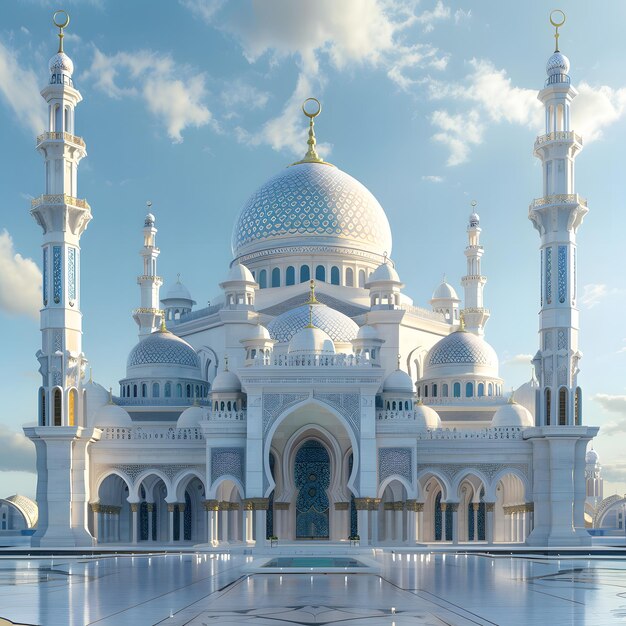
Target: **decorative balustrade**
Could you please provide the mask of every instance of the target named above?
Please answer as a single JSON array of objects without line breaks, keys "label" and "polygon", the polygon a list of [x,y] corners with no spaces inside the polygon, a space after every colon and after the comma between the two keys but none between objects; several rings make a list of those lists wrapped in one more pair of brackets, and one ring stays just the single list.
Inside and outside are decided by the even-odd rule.
[{"label": "decorative balustrade", "polygon": [[247,410],[241,410],[239,411],[209,411],[208,420],[211,421],[225,421],[229,422],[238,421],[245,422],[247,419]]},{"label": "decorative balustrade", "polygon": [[254,365],[267,366],[290,367],[371,367],[372,365],[370,360],[360,355],[333,354],[335,355],[279,355],[267,359],[267,357],[256,357],[254,361]]},{"label": "decorative balustrade", "polygon": [[587,207],[587,200],[577,194],[554,194],[533,200],[530,206],[531,209],[539,208],[543,206],[562,204],[579,204],[582,206]]},{"label": "decorative balustrade", "polygon": [[101,440],[111,440],[158,441],[171,440],[182,441],[186,440],[191,441],[203,440],[204,439],[201,429],[197,427],[178,428],[172,427],[149,427],[138,426],[134,427],[106,427],[102,429],[102,433]]},{"label": "decorative balustrade", "polygon": [[582,144],[582,138],[573,131],[556,131],[539,136],[536,140],[534,146],[535,149],[547,143],[562,141],[573,141]]},{"label": "decorative balustrade", "polygon": [[519,440],[523,439],[523,435],[524,427],[501,427],[487,428],[475,430],[443,429],[437,429],[420,432],[416,435],[418,440],[465,440],[469,439],[490,440]]},{"label": "decorative balustrade", "polygon": [[45,132],[37,136],[36,142],[37,146],[46,140],[63,140],[77,145],[85,148],[85,144],[84,140],[80,137],[71,134],[66,132]]},{"label": "decorative balustrade", "polygon": [[432,311],[418,306],[406,304],[401,304],[399,308],[422,318],[442,322],[446,321],[444,314]]},{"label": "decorative balustrade", "polygon": [[45,194],[31,200],[31,210],[43,204],[64,204],[90,210],[90,206],[85,199],[79,199],[66,194],[61,194],[47,195]]},{"label": "decorative balustrade", "polygon": [[163,278],[161,276],[155,275],[142,275],[138,277],[138,280],[149,281],[158,281],[163,282]]},{"label": "decorative balustrade", "polygon": [[501,405],[506,402],[506,398],[500,395],[498,396],[480,396],[476,395],[471,397],[422,397],[422,402],[426,405],[463,405],[470,403],[484,405]]},{"label": "decorative balustrade", "polygon": [[409,410],[378,410],[376,416],[377,420],[382,421],[416,421],[416,415],[415,411]]},{"label": "decorative balustrade", "polygon": [[[194,398],[172,397],[161,397],[157,398],[141,397],[116,397],[114,399],[115,404],[122,406],[166,406],[185,407],[190,406],[194,403]],[[201,406],[207,406],[209,403],[208,399],[200,398],[195,399]]]}]

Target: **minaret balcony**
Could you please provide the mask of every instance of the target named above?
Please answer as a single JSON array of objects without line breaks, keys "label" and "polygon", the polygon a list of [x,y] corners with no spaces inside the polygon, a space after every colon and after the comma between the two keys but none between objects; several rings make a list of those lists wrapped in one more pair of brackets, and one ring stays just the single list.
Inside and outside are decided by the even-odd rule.
[{"label": "minaret balcony", "polygon": [[31,200],[31,209],[34,209],[42,205],[66,205],[88,210],[90,211],[91,207],[85,199],[76,198],[66,194],[59,194],[47,195],[45,194]]},{"label": "minaret balcony", "polygon": [[533,200],[530,206],[531,210],[541,209],[541,208],[550,206],[567,205],[578,205],[587,209],[587,200],[578,194],[554,194],[538,198]]},{"label": "minaret balcony", "polygon": [[151,281],[156,283],[163,284],[163,279],[161,276],[155,275],[142,275],[137,277],[137,279],[139,283],[144,282],[149,282]]},{"label": "minaret balcony", "polygon": [[551,143],[574,143],[578,144],[582,147],[582,137],[573,131],[557,131],[538,136],[535,142],[534,147],[535,152],[539,148]]},{"label": "minaret balcony", "polygon": [[85,149],[86,147],[84,140],[80,137],[71,134],[66,132],[45,132],[37,136],[36,145],[38,147],[43,143],[49,141],[63,141]]}]

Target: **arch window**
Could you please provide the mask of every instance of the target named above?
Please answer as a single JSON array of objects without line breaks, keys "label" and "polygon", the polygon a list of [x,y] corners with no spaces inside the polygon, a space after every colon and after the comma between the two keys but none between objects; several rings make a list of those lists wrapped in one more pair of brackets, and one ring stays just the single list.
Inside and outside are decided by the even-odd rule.
[{"label": "arch window", "polygon": [[461,396],[461,386],[460,382],[455,382],[453,386],[453,397],[458,398],[462,397]]},{"label": "arch window", "polygon": [[365,286],[366,275],[364,270],[359,270],[358,277],[358,285],[360,288],[364,288]]},{"label": "arch window", "polygon": [[545,413],[546,425],[549,426],[551,425],[551,389],[545,389],[544,395],[545,409]]},{"label": "arch window", "polygon": [[438,386],[435,382],[432,386],[432,395],[433,397],[437,397],[438,395]]},{"label": "arch window", "polygon": [[76,426],[76,415],[78,407],[78,397],[76,389],[71,389],[69,393],[68,414],[69,426]]},{"label": "arch window", "polygon": [[580,426],[582,425],[582,391],[580,387],[577,387],[575,392],[574,401],[574,409],[575,425]]},{"label": "arch window", "polygon": [[153,383],[152,386],[152,397],[157,398],[160,396],[160,387],[158,383]]},{"label": "arch window", "polygon": [[424,394],[424,398],[428,398],[428,385],[424,385],[424,389],[423,390]]},{"label": "arch window", "polygon": [[471,381],[466,383],[465,393],[466,397],[470,398],[474,396],[474,385]]},{"label": "arch window", "polygon": [[60,389],[56,388],[53,392],[53,406],[54,426],[62,426],[62,393]]},{"label": "arch window", "polygon": [[164,390],[164,397],[168,398],[171,397],[171,391],[172,393],[171,386],[171,381],[170,383],[169,381],[165,383]]},{"label": "arch window", "polygon": [[331,266],[331,284],[335,285],[339,285],[340,283],[340,272],[338,267],[337,266],[333,266],[332,268]]},{"label": "arch window", "polygon": [[310,280],[310,269],[308,265],[304,265],[300,267],[300,282],[306,282]]},{"label": "arch window", "polygon": [[259,286],[262,290],[263,289],[267,287],[267,271],[264,269],[259,272]]},{"label": "arch window", "polygon": [[477,389],[477,396],[479,397],[483,397],[485,394],[485,387],[484,383],[479,383]]},{"label": "arch window", "polygon": [[345,282],[346,286],[350,286],[350,287],[354,286],[354,273],[352,269],[353,268],[347,268],[346,271],[345,278]]},{"label": "arch window", "polygon": [[133,397],[137,397],[138,393],[138,388],[136,384],[134,384],[133,387]]},{"label": "arch window", "polygon": [[188,384],[186,386],[186,397],[189,398],[191,397],[191,386],[192,385]]},{"label": "arch window", "polygon": [[288,266],[286,270],[286,286],[290,286],[295,284],[295,268],[292,266]]},{"label": "arch window", "polygon": [[271,286],[274,287],[280,287],[280,269],[277,267],[272,270],[271,279]]},{"label": "arch window", "polygon": [[225,404],[223,400],[220,404],[220,410],[223,411],[225,410]]},{"label": "arch window", "polygon": [[141,388],[141,392],[143,398],[147,397],[147,387],[146,383],[142,383]]},{"label": "arch window", "polygon": [[315,275],[315,280],[325,282],[326,280],[326,270],[324,266],[319,264],[316,268]]},{"label": "arch window", "polygon": [[45,427],[46,423],[46,394],[44,388],[40,388],[39,396],[40,406],[40,425]]},{"label": "arch window", "polygon": [[567,390],[564,386],[559,389],[559,411],[558,413],[559,425],[566,425],[567,421]]},{"label": "arch window", "polygon": [[176,397],[181,398],[182,396],[182,385],[181,383],[177,383],[176,388]]},{"label": "arch window", "polygon": [[493,385],[494,384],[490,383],[488,385],[488,396],[493,396]]},{"label": "arch window", "polygon": [[443,383],[442,386],[442,397],[448,397],[449,392],[447,383]]}]

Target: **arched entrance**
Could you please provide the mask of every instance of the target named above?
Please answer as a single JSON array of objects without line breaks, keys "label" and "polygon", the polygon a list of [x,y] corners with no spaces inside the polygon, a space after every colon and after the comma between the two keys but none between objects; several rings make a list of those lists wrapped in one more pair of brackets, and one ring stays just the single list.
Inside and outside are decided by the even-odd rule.
[{"label": "arched entrance", "polygon": [[330,457],[325,447],[317,440],[311,439],[304,442],[297,452],[294,465],[294,482],[298,490],[296,502],[296,539],[329,539],[329,501],[327,490],[330,484]]}]

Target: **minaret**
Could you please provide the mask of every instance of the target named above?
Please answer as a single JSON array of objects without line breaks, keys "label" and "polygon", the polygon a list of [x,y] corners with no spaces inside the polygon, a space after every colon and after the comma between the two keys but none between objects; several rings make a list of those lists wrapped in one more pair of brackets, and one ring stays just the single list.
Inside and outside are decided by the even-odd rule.
[{"label": "minaret", "polygon": [[56,11],[52,20],[59,29],[59,49],[49,62],[50,82],[41,92],[48,105],[48,130],[37,137],[37,149],[45,159],[45,193],[32,201],[31,213],[43,230],[43,306],[41,310],[42,348],[37,354],[43,383],[39,391],[39,427],[24,427],[25,434],[35,443],[37,458],[37,501],[39,509],[38,528],[31,541],[33,546],[91,546],[93,540],[87,529],[87,503],[89,496],[89,477],[86,446],[99,438],[100,430],[87,427],[82,379],[87,362],[82,351],[82,316],[80,310],[80,238],[92,217],[88,202],[77,198],[77,171],[79,162],[86,155],[85,142],[74,134],[74,108],[83,98],[72,82],[73,63],[63,50],[63,31],[70,21],[65,11]]},{"label": "minaret", "polygon": [[483,307],[483,292],[487,279],[481,272],[481,260],[484,250],[480,243],[480,219],[475,209],[477,203],[473,200],[472,205],[473,210],[470,216],[467,230],[468,236],[468,245],[465,250],[465,254],[467,261],[467,273],[461,280],[464,290],[464,304],[463,315],[465,322],[465,327],[467,331],[480,335],[484,335],[484,327],[490,316],[489,310]]},{"label": "minaret", "polygon": [[[143,231],[144,235],[144,245],[140,253],[143,259],[143,274],[137,277],[137,282],[140,286],[141,298],[140,308],[134,310],[133,317],[139,327],[139,336],[142,337],[158,330],[161,324],[162,312],[159,306],[159,289],[163,282],[162,278],[156,274],[157,261],[160,251],[156,246],[156,237],[155,218],[153,214],[149,212],[145,218]],[[147,206],[149,211],[152,204],[149,200]]]},{"label": "minaret", "polygon": [[568,58],[558,50],[558,28],[564,21],[564,14],[563,21],[558,24],[551,20],[556,29],[556,50],[547,63],[547,80],[538,97],[545,107],[545,133],[535,140],[534,153],[542,162],[543,178],[543,197],[533,201],[529,210],[529,218],[541,236],[540,347],[533,361],[540,384],[537,422],[538,426],[581,425],[581,392],[577,385],[578,363],[581,356],[578,345],[579,317],[576,288],[576,233],[588,211],[586,201],[574,192],[574,172],[575,158],[582,148],[582,140],[570,127],[570,105],[577,92],[570,83]]}]

